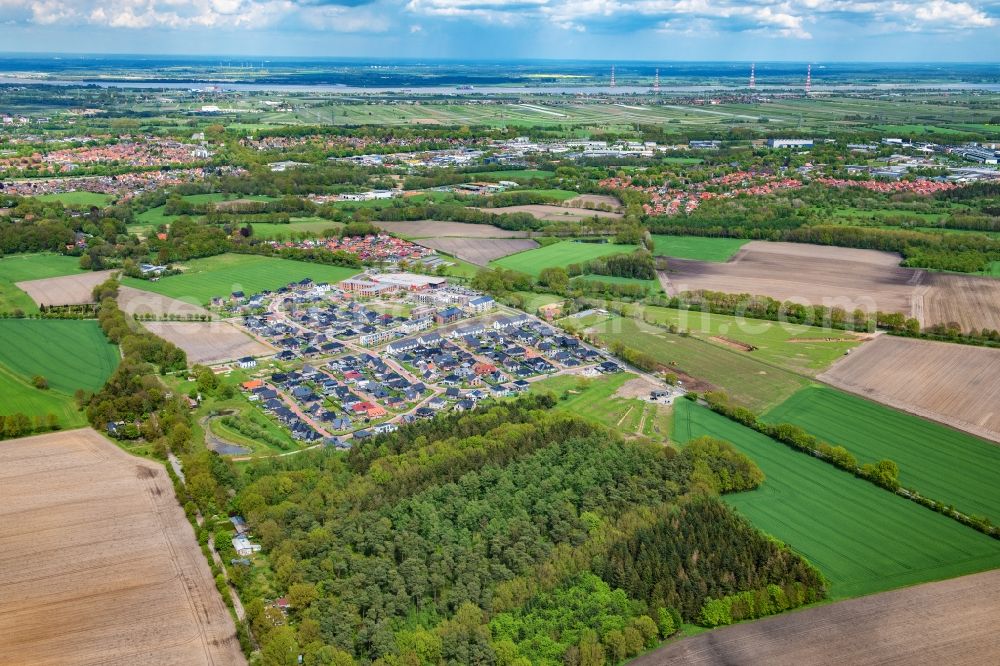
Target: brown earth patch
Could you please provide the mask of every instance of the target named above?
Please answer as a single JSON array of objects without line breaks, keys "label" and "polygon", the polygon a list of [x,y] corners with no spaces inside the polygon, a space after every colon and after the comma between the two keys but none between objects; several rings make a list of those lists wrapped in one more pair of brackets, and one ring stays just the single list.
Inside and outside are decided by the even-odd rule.
[{"label": "brown earth patch", "polygon": [[751,352],[757,349],[752,345],[722,336],[713,336],[708,339],[724,345],[735,350],[745,352]]},{"label": "brown earth patch", "polygon": [[995,349],[882,335],[845,356],[817,378],[836,387],[933,420],[1000,442],[1000,349]]},{"label": "brown earth patch", "polygon": [[122,310],[129,314],[162,316],[163,315],[177,315],[183,317],[190,315],[210,315],[209,311],[197,304],[126,286],[120,286],[119,291],[118,304]]},{"label": "brown earth patch", "polygon": [[926,324],[957,322],[964,330],[988,328],[994,330],[1000,330],[1000,280],[991,278],[952,274],[931,273],[926,276],[926,281],[930,288],[924,296],[924,316]]},{"label": "brown earth patch", "polygon": [[143,322],[143,326],[152,333],[169,341],[184,350],[187,355],[189,364],[214,364],[237,359],[246,356],[261,356],[274,354],[276,350],[252,337],[229,322],[177,322],[154,321]]},{"label": "brown earth patch", "polygon": [[1000,651],[1000,632],[996,632],[995,619],[1000,616],[1000,569],[989,572],[849,600],[721,629],[678,641],[631,661],[632,666],[660,666],[666,664],[717,666],[733,664],[766,664],[776,666],[797,666],[801,664],[850,664],[854,666],[872,666],[888,664],[936,665],[941,663],[964,665],[994,663]]},{"label": "brown earth patch", "polygon": [[484,266],[491,261],[523,251],[540,247],[536,241],[528,239],[495,239],[473,238],[450,238],[429,238],[420,240],[420,244],[452,255],[474,264]]},{"label": "brown earth patch", "polygon": [[586,204],[603,205],[609,206],[614,210],[618,210],[622,205],[620,200],[616,197],[609,195],[587,194],[583,194],[567,201],[566,204],[573,207],[586,208]]},{"label": "brown earth patch", "polygon": [[568,221],[573,222],[596,217],[618,218],[622,217],[622,213],[601,211],[575,207],[541,204],[533,204],[529,205],[521,205],[498,208],[485,208],[481,210],[497,214],[514,213],[519,212],[528,213],[540,220],[551,221]]},{"label": "brown earth patch", "polygon": [[648,398],[652,391],[662,388],[660,385],[644,377],[640,376],[629,380],[623,384],[618,389],[614,395],[617,398]]},{"label": "brown earth patch", "polygon": [[19,282],[15,285],[25,292],[39,305],[72,305],[90,303],[94,302],[92,294],[93,288],[109,279],[114,271],[106,270]]},{"label": "brown earth patch", "polygon": [[8,441],[0,450],[0,661],[12,664],[86,664],[109,663],[188,665],[207,664],[245,664],[231,616],[214,585],[213,577],[162,465],[132,457],[89,428]]}]

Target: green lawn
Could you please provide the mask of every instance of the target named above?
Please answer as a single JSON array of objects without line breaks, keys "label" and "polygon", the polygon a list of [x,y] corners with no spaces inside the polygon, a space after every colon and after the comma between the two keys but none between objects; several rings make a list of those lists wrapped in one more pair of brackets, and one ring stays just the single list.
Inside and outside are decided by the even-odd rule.
[{"label": "green lawn", "polygon": [[994,523],[1000,522],[1000,447],[962,432],[826,387],[813,386],[802,390],[765,415],[766,421],[794,423],[830,443],[843,445],[863,463],[888,458],[899,464],[901,484],[933,499],[954,505],[962,512],[988,517]]},{"label": "green lawn", "polygon": [[538,308],[542,306],[560,302],[565,300],[564,298],[553,294],[539,294],[532,292],[514,292],[523,299],[523,309],[530,313],[534,313]]},{"label": "green lawn", "polygon": [[727,495],[724,499],[762,530],[782,540],[818,567],[830,582],[830,596],[835,599],[863,595],[934,580],[939,580],[1000,567],[1000,542],[803,453],[794,450],[684,399],[675,404],[673,424],[674,439],[679,442],[706,435],[728,440],[757,463],[767,477],[762,487],[752,492]]},{"label": "green lawn", "polygon": [[132,278],[124,278],[123,284],[175,298],[191,298],[200,303],[209,303],[213,297],[228,297],[233,291],[244,291],[247,295],[265,290],[272,290],[307,277],[317,282],[337,282],[359,273],[359,269],[322,265],[277,258],[252,255],[226,254],[190,261],[183,265],[184,274],[166,277],[154,282]]},{"label": "green lawn", "polygon": [[605,243],[589,243],[570,241],[562,241],[554,244],[522,252],[491,262],[492,266],[498,266],[524,273],[537,277],[543,269],[551,267],[564,267],[573,263],[579,263],[605,255],[634,252],[637,246]]},{"label": "green lawn", "polygon": [[129,226],[130,231],[135,227],[141,227],[157,226],[161,224],[170,224],[180,216],[165,214],[165,206],[159,206],[148,210],[135,216],[135,224]]},{"label": "green lawn", "polygon": [[44,375],[52,389],[71,395],[79,388],[91,391],[99,389],[117,366],[120,357],[117,347],[108,343],[96,320],[45,320],[9,319],[0,321],[0,339],[4,340],[0,348],[0,363],[28,380],[35,375]]},{"label": "green lawn", "polygon": [[725,262],[749,241],[741,239],[719,238],[688,236],[653,235],[654,253],[659,256],[664,256],[704,261]]},{"label": "green lawn", "polygon": [[78,258],[54,254],[18,254],[0,258],[0,312],[11,312],[17,308],[26,313],[38,313],[37,304],[24,292],[15,286],[16,282],[62,276],[81,272]]},{"label": "green lawn", "polygon": [[672,334],[634,319],[613,316],[606,321],[591,328],[605,342],[619,341],[630,347],[650,354],[659,362],[697,378],[725,391],[736,401],[758,412],[779,404],[810,382],[806,377],[757,360],[749,353],[735,350],[692,337]]},{"label": "green lawn", "polygon": [[724,315],[649,306],[643,309],[644,318],[660,323],[671,324],[696,336],[709,340],[715,344],[725,344],[710,338],[719,337],[757,347],[753,352],[742,352],[756,359],[775,364],[787,369],[810,375],[816,375],[844,355],[846,351],[860,344],[855,337],[843,331]]},{"label": "green lawn", "polygon": [[637,376],[630,373],[618,373],[589,379],[580,376],[562,375],[532,383],[530,391],[535,392],[552,392],[560,399],[555,409],[564,410],[629,435],[642,435],[662,440],[669,436],[670,407],[654,404],[635,398],[614,397],[621,386]]},{"label": "green lawn", "polygon": [[38,195],[34,198],[44,201],[57,201],[61,202],[68,207],[88,207],[92,206],[103,207],[109,205],[115,198],[111,195],[87,192],[76,192],[58,193]]}]

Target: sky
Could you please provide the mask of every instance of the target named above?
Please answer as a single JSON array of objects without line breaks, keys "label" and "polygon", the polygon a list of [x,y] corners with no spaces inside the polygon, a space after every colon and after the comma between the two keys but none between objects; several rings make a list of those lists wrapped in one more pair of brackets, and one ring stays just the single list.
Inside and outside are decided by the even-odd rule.
[{"label": "sky", "polygon": [[1000,0],[732,0],[0,0],[0,52],[123,53],[127,54],[427,58],[662,60],[922,61],[1000,62]]}]

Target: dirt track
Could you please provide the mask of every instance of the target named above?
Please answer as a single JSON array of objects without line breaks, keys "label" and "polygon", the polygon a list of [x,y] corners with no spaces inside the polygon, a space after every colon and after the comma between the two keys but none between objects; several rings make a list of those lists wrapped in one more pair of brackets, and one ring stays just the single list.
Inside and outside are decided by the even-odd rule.
[{"label": "dirt track", "polygon": [[658,666],[667,664],[706,665],[759,664],[771,666],[832,664],[858,666],[893,664],[966,666],[996,663],[1000,650],[1000,635],[996,624],[1000,614],[1000,570],[988,572],[850,600],[717,630],[673,643],[631,662],[632,666]]},{"label": "dirt track", "polygon": [[862,345],[840,360],[817,378],[834,386],[906,411],[935,420],[989,439],[1000,442],[1000,349],[994,349],[881,335],[875,340]]},{"label": "dirt track", "polygon": [[12,664],[166,664],[184,666],[199,664],[245,664],[236,636],[234,623],[216,588],[209,569],[162,465],[128,455],[89,428],[8,441],[0,447],[0,662]]},{"label": "dirt track", "polygon": [[173,343],[185,351],[189,364],[199,363],[211,364],[234,360],[246,356],[261,356],[275,353],[275,349],[259,341],[227,322],[142,322],[145,328],[155,334]]},{"label": "dirt track", "polygon": [[519,252],[539,247],[538,243],[529,239],[496,239],[474,238],[428,238],[420,240],[420,244],[455,256],[474,264],[484,266],[491,261]]},{"label": "dirt track", "polygon": [[73,305],[89,303],[93,302],[92,292],[94,287],[102,283],[111,277],[113,270],[82,273],[59,277],[17,282],[16,286],[26,292],[38,305]]}]

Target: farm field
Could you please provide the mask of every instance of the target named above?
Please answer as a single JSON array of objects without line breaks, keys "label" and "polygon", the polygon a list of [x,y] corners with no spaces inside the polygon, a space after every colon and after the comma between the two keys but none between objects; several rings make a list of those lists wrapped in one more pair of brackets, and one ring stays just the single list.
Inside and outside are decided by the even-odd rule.
[{"label": "farm field", "polygon": [[162,465],[128,455],[90,428],[7,441],[0,450],[0,654],[10,663],[85,664],[119,662],[182,665],[207,664],[245,664],[229,612],[216,589],[213,577]]},{"label": "farm field", "polygon": [[647,293],[658,293],[662,292],[662,288],[658,280],[645,280],[637,278],[631,278],[593,274],[586,274],[584,275],[575,277],[571,280],[581,280],[593,282],[601,282],[611,284],[618,284],[622,285],[626,284],[643,286],[647,289]]},{"label": "farm field", "polygon": [[564,298],[554,294],[540,294],[532,292],[514,292],[523,299],[523,307],[527,312],[534,313],[540,307],[554,303],[564,302]]},{"label": "farm field", "polygon": [[393,234],[413,239],[426,238],[454,237],[473,238],[524,238],[528,237],[528,232],[507,230],[491,225],[486,225],[458,222],[426,220],[420,221],[386,222],[372,222],[378,227]]},{"label": "farm field", "polygon": [[19,254],[0,258],[0,312],[11,312],[17,308],[26,313],[38,313],[38,306],[27,293],[15,285],[19,282],[85,272],[79,268],[79,258],[53,254]]},{"label": "farm field", "polygon": [[849,350],[861,344],[860,336],[844,331],[686,310],[647,306],[642,309],[643,318],[661,324],[673,324],[680,330],[686,330],[695,336],[726,347],[739,350],[740,345],[757,347],[752,351],[742,351],[753,358],[804,374],[813,375],[823,370],[842,357]]},{"label": "farm field", "polygon": [[170,297],[208,304],[213,297],[227,297],[234,291],[243,291],[248,294],[275,289],[307,277],[319,282],[337,282],[359,273],[358,269],[314,264],[278,258],[253,255],[226,254],[193,260],[184,264],[185,274],[164,277],[156,282],[124,277],[123,284],[142,290],[154,292]]},{"label": "farm field", "polygon": [[30,384],[30,379],[15,373],[4,366],[0,364],[0,413],[5,415],[21,413],[32,418],[39,417],[45,418],[53,414],[62,428],[80,427],[86,424],[86,418],[77,408],[72,397],[60,392],[50,390],[46,391],[37,389]]},{"label": "farm field", "polygon": [[567,201],[568,205],[578,207],[586,207],[587,204],[604,205],[610,206],[613,209],[619,209],[622,205],[621,201],[616,197],[611,195],[591,194],[580,194]]},{"label": "farm field", "polygon": [[923,283],[929,286],[923,298],[925,320],[930,323],[943,323],[958,322],[964,330],[987,328],[993,330],[1000,330],[1000,279],[985,277],[976,277],[956,274],[928,273]]},{"label": "farm field", "polygon": [[963,513],[988,517],[993,523],[1000,522],[1000,447],[958,431],[827,387],[812,386],[804,389],[765,415],[765,420],[772,423],[786,422],[795,424],[826,441],[846,447],[862,464],[888,458],[899,464],[901,485],[918,491],[922,495],[954,506]]},{"label": "farm field", "polygon": [[478,266],[485,266],[491,261],[521,252],[534,249],[539,247],[536,241],[528,239],[492,239],[447,237],[445,238],[426,238],[421,240],[420,244],[446,253],[458,257]]},{"label": "farm field", "polygon": [[114,271],[107,270],[103,271],[83,272],[69,275],[24,281],[16,283],[17,287],[26,293],[39,305],[69,305],[89,303],[93,302],[93,288],[110,278]]},{"label": "farm field", "polygon": [[470,179],[470,181],[486,181],[495,182],[501,180],[508,180],[516,182],[538,179],[546,179],[554,177],[555,172],[535,169],[526,169],[518,170],[487,171],[466,174]]},{"label": "farm field", "polygon": [[925,664],[945,662],[955,664],[980,664],[989,662],[1000,650],[1000,639],[990,619],[1000,615],[1000,571],[991,571],[848,600],[725,628],[680,640],[630,662],[631,666],[657,666],[674,663],[690,665],[721,666],[728,664],[789,664],[834,663],[858,666],[878,666],[889,663]]},{"label": "farm field", "polygon": [[718,238],[687,236],[653,235],[654,247],[654,255],[714,262],[724,262],[730,259],[748,241],[740,239]]},{"label": "farm field", "polygon": [[723,498],[761,529],[788,544],[821,570],[830,582],[829,592],[832,599],[848,598],[1000,567],[1000,543],[953,520],[744,427],[687,400],[675,403],[673,425],[674,439],[680,443],[705,435],[727,440],[756,462],[767,478],[756,491],[728,495]]},{"label": "farm field", "polygon": [[189,364],[211,364],[238,359],[244,356],[260,356],[276,353],[273,348],[258,341],[228,322],[154,322],[143,322],[144,327],[151,332],[173,343],[185,351]]},{"label": "farm field", "polygon": [[82,191],[77,192],[69,192],[37,195],[35,198],[44,201],[58,201],[69,207],[88,207],[92,206],[103,207],[109,205],[115,198],[111,195],[102,194]]},{"label": "farm field", "polygon": [[638,399],[658,387],[632,373],[618,373],[613,375],[588,378],[577,375],[561,375],[532,383],[531,392],[552,392],[559,400],[555,409],[564,410],[629,435],[641,435],[663,441],[670,433],[670,407]]},{"label": "farm field", "polygon": [[117,346],[108,343],[96,320],[66,320],[8,319],[0,321],[0,363],[29,382],[34,375],[41,375],[47,379],[51,390],[72,396],[77,389],[95,391],[101,387],[117,366],[120,358]]},{"label": "farm field", "polygon": [[[566,202],[579,197],[577,192],[558,189],[540,189],[534,188],[532,189],[516,190],[513,192],[526,194],[528,193],[548,197],[562,202]],[[503,211],[505,207],[496,207],[497,212]]]},{"label": "farm field", "polygon": [[126,286],[119,286],[118,306],[125,312],[131,315],[151,315],[158,317],[165,315],[176,315],[183,318],[190,316],[212,316],[208,310],[194,303],[168,297],[153,292]]},{"label": "farm field", "polygon": [[801,244],[752,241],[744,246],[730,262],[716,263],[678,259],[669,262],[667,273],[661,273],[667,280],[666,289],[671,295],[684,291],[704,289],[732,293],[746,293],[817,305],[840,306],[850,312],[857,308],[868,311],[904,312],[909,316],[914,310],[914,286],[924,272],[899,267],[900,256],[883,252]]},{"label": "farm field", "polygon": [[605,243],[585,243],[570,241],[562,241],[557,243],[533,250],[523,252],[495,261],[493,265],[531,275],[537,277],[544,268],[553,267],[564,267],[573,263],[579,263],[610,254],[629,253],[635,250],[637,246]]},{"label": "farm field", "polygon": [[803,376],[755,359],[750,354],[702,340],[670,333],[631,318],[613,316],[604,321],[596,324],[587,329],[605,343],[618,342],[652,355],[659,363],[710,385],[693,387],[686,381],[685,386],[701,391],[714,387],[726,391],[734,400],[757,411],[761,411],[778,404],[809,383],[809,379]]},{"label": "farm field", "polygon": [[518,213],[516,212],[527,213],[540,220],[548,221],[577,222],[595,217],[610,218],[618,218],[623,217],[621,213],[548,204],[527,204],[495,208],[480,208],[479,210],[499,214]]},{"label": "farm field", "polygon": [[315,238],[323,236],[324,232],[329,229],[337,230],[343,227],[342,223],[332,221],[317,217],[292,218],[289,224],[260,223],[251,223],[254,238],[286,240],[291,238],[293,234],[306,234],[311,237]]},{"label": "farm field", "polygon": [[933,420],[1000,442],[1000,349],[995,349],[887,336],[881,336],[831,367],[819,379],[836,387]]}]

